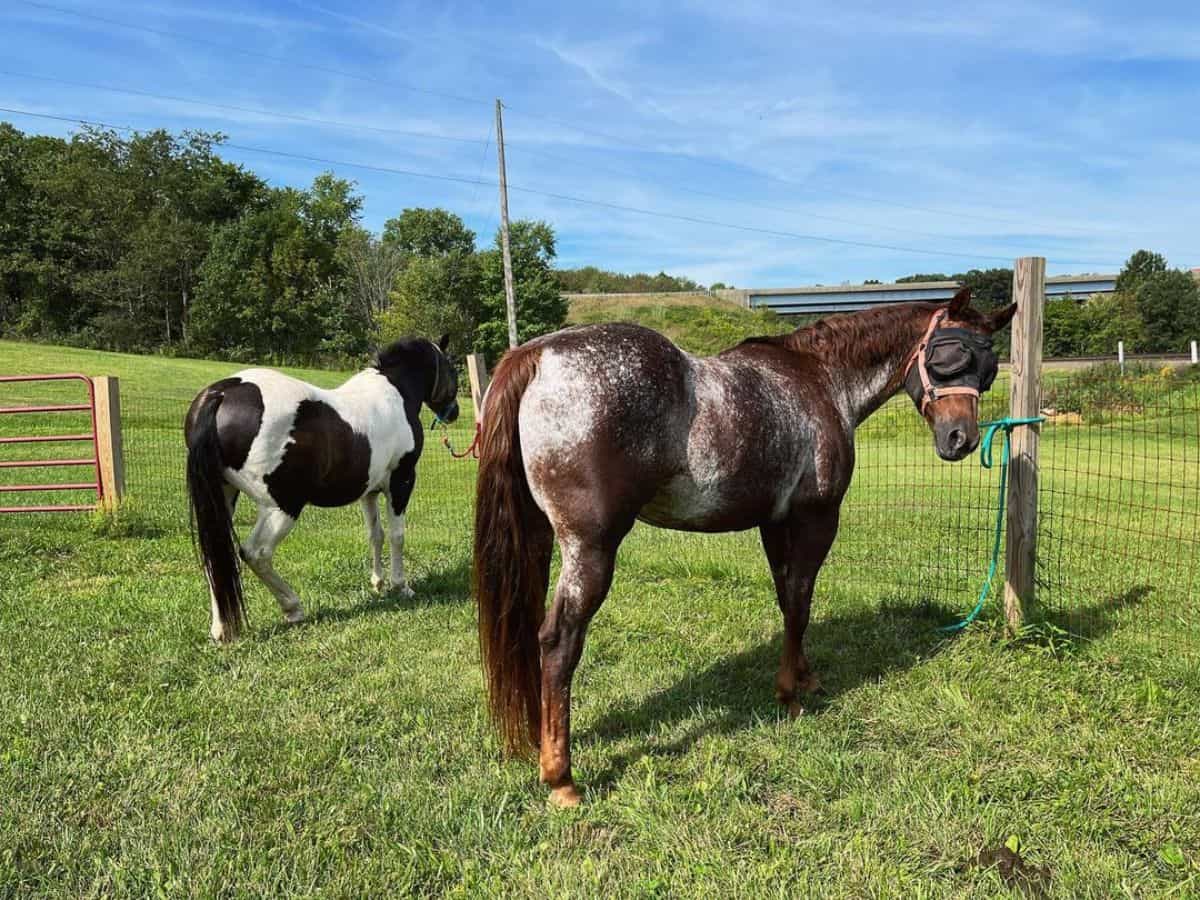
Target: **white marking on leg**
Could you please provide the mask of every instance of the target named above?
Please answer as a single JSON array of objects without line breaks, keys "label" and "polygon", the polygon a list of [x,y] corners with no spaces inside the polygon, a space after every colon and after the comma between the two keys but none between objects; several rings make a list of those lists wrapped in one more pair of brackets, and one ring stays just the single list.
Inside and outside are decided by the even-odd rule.
[{"label": "white marking on leg", "polygon": [[210,634],[213,640],[218,643],[224,642],[225,636],[225,629],[224,624],[219,614],[216,597],[210,587],[211,611],[211,617]]},{"label": "white marking on leg", "polygon": [[287,621],[295,624],[303,619],[303,613],[298,595],[293,590],[280,576],[272,564],[275,549],[291,530],[296,520],[279,508],[271,506],[260,506],[256,523],[250,535],[242,546],[243,555],[247,564],[263,582],[277,599]]},{"label": "white marking on leg", "polygon": [[405,530],[405,513],[396,514],[389,500],[389,525],[390,547],[391,587],[405,597],[412,597],[414,592],[406,583],[403,553]]},{"label": "white marking on leg", "polygon": [[371,587],[376,591],[382,590],[385,584],[382,561],[382,552],[384,535],[378,508],[378,495],[373,492],[364,497],[361,501],[366,529],[371,551]]}]

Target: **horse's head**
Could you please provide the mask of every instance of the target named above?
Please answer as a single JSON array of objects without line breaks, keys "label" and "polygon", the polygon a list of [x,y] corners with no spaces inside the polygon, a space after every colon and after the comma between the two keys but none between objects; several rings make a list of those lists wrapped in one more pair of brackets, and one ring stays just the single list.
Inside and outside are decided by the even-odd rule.
[{"label": "horse's head", "polygon": [[374,365],[402,394],[413,399],[420,398],[443,422],[453,422],[458,416],[457,392],[458,384],[456,367],[448,353],[449,335],[443,335],[438,343],[422,338],[407,338],[396,341],[379,351]]},{"label": "horse's head", "polygon": [[998,369],[998,360],[992,348],[992,335],[1009,323],[1016,311],[1016,303],[989,314],[970,308],[970,288],[963,288],[954,297],[948,306],[938,309],[930,319],[920,342],[910,358],[903,385],[933,432],[936,451],[943,460],[959,461],[975,449],[979,442],[978,411],[980,395],[990,388]]},{"label": "horse's head", "polygon": [[443,422],[452,423],[458,418],[459,410],[457,399],[458,384],[457,369],[448,353],[449,335],[445,333],[434,346],[435,352],[435,373],[424,401]]}]

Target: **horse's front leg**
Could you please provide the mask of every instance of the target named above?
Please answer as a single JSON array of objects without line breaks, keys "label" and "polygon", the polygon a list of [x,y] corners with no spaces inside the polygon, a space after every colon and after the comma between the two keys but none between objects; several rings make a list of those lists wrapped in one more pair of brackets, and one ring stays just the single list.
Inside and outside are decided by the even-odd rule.
[{"label": "horse's front leg", "polygon": [[581,798],[573,779],[571,768],[570,732],[571,684],[582,650],[587,627],[606,595],[612,581],[616,548],[589,543],[572,537],[560,542],[562,554],[562,567],[552,607],[539,632],[542,667],[542,697],[540,759],[540,779],[551,788],[551,803],[561,807],[577,806]]},{"label": "horse's front leg", "polygon": [[371,587],[376,591],[382,590],[385,584],[382,564],[383,530],[380,520],[378,505],[378,493],[372,492],[364,496],[361,501],[365,525],[371,552]]},{"label": "horse's front leg", "polygon": [[812,595],[817,575],[827,555],[837,531],[839,507],[835,505],[811,507],[784,523],[762,527],[761,534],[776,588],[778,604],[784,617],[784,642],[776,683],[776,697],[794,719],[805,711],[802,696],[814,694],[821,687],[803,651],[803,638],[809,622]]},{"label": "horse's front leg", "polygon": [[390,478],[388,503],[389,513],[390,559],[390,587],[405,597],[412,597],[414,592],[406,582],[403,552],[405,533],[405,512],[414,487],[416,474],[414,457],[411,461],[406,458],[392,473]]}]

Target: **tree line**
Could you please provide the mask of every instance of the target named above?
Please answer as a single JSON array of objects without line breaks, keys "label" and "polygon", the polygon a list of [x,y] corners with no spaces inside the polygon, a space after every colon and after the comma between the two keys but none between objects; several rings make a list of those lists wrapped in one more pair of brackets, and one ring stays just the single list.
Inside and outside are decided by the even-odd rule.
[{"label": "tree line", "polygon": [[[1163,255],[1144,249],[1131,254],[1117,278],[1114,292],[1075,300],[1063,298],[1047,301],[1044,313],[1044,356],[1055,357],[1115,355],[1118,341],[1124,341],[1127,353],[1185,352],[1192,340],[1200,340],[1200,283],[1187,270],[1171,268]],[[996,268],[949,275],[942,273],[921,273],[897,279],[897,283],[928,281],[955,281],[972,288],[977,307],[990,310],[1011,303],[1012,269]],[[1007,331],[996,337],[1007,344]]]},{"label": "tree line", "polygon": [[[455,352],[484,351],[494,360],[508,344],[499,235],[490,248],[476,249],[476,236],[455,214],[439,209],[405,209],[376,236],[361,225],[362,199],[352,183],[325,172],[306,189],[272,187],[256,174],[219,157],[220,133],[155,131],[128,134],[88,127],[66,139],[27,134],[0,122],[0,335],[122,351],[190,354],[279,363],[359,360],[376,344],[404,334],[451,334]],[[518,220],[510,224],[520,340],[562,327],[568,309],[554,275],[555,234],[545,222]]]},{"label": "tree line", "polygon": [[[0,335],[115,350],[213,356],[232,360],[283,363],[358,361],[376,344],[405,334],[450,335],[455,352],[483,351],[493,363],[508,343],[499,234],[488,248],[477,249],[476,236],[457,215],[442,209],[406,208],[375,235],[361,225],[362,200],[353,183],[324,172],[307,189],[272,187],[256,174],[219,157],[222,134],[155,131],[128,135],[87,126],[67,139],[27,134],[0,122]],[[1189,272],[1170,268],[1162,255],[1141,249],[1124,265],[1114,293],[1079,302],[1051,301],[1045,310],[1046,356],[1110,355],[1121,339],[1129,352],[1181,351],[1200,336],[1200,288]],[[621,274],[593,267],[557,271],[554,229],[542,221],[517,220],[510,227],[520,341],[562,327],[569,309],[563,292],[649,292],[704,289],[691,279],[665,274]],[[995,308],[1011,302],[1012,270],[994,269],[910,275],[897,281],[954,280],[971,287],[980,308]]]},{"label": "tree line", "polygon": [[[557,284],[562,291],[569,293],[655,293],[705,290],[704,286],[686,277],[670,275],[662,271],[655,275],[644,273],[626,274],[600,269],[593,265],[574,269],[558,269],[555,273]],[[725,285],[713,285],[714,290]]]}]

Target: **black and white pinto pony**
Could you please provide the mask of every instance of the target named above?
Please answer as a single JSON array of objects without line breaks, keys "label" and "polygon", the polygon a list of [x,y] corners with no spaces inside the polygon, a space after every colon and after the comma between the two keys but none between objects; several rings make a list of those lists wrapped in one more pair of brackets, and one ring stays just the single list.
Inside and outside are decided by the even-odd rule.
[{"label": "black and white pinto pony", "polygon": [[[397,341],[379,353],[374,365],[356,374],[336,389],[326,390],[267,368],[250,368],[206,387],[193,401],[186,417],[187,483],[200,556],[211,592],[211,636],[220,643],[236,638],[245,622],[238,554],[275,596],[288,623],[304,618],[299,597],[273,567],[273,555],[306,506],[336,507],[361,502],[371,549],[372,587],[381,591],[385,584],[382,565],[383,532],[378,509],[378,495],[387,493],[391,545],[390,588],[410,597],[412,593],[405,580],[403,557],[405,511],[412,492],[424,437],[418,414],[423,401],[442,421],[453,422],[458,416],[456,371],[446,352],[448,337],[436,344],[423,338]],[[238,494],[245,494],[257,505],[257,520],[248,538],[238,547],[232,519]]]}]

